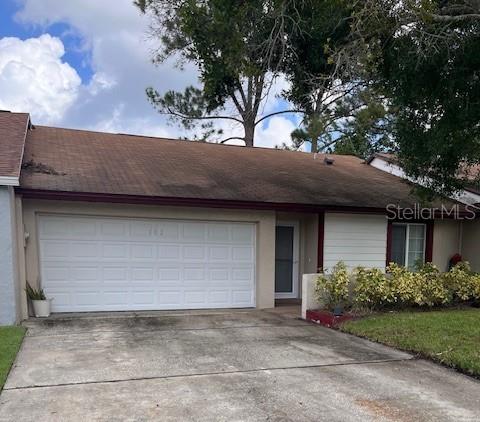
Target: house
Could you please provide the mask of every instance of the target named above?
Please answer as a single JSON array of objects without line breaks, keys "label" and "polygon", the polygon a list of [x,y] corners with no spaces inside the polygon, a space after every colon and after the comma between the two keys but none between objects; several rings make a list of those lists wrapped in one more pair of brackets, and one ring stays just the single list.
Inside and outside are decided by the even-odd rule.
[{"label": "house", "polygon": [[[402,178],[409,179],[399,164],[394,154],[388,153],[375,153],[367,161],[368,164],[379,169]],[[454,198],[457,201],[466,204],[480,204],[480,188],[475,182],[480,172],[480,166],[476,166],[470,167],[470,173],[463,176],[473,181],[467,185],[464,190],[456,194]]]},{"label": "house", "polygon": [[[301,275],[331,267],[341,259],[351,268],[359,265],[383,268],[391,260],[410,266],[419,260],[432,261],[445,270],[452,254],[462,253],[480,270],[478,224],[476,220],[440,219],[438,213],[427,219],[393,221],[387,208],[413,209],[417,202],[407,181],[376,168],[353,156],[339,156],[254,148],[57,128],[32,125],[28,114],[1,112],[0,117],[0,324],[12,323],[29,317],[25,289],[27,280],[33,287],[41,286],[53,301],[53,312],[71,312],[214,308],[274,307],[276,299],[299,298]],[[457,217],[471,216],[462,204]],[[447,207],[459,206],[455,201],[447,200],[442,203]]]}]

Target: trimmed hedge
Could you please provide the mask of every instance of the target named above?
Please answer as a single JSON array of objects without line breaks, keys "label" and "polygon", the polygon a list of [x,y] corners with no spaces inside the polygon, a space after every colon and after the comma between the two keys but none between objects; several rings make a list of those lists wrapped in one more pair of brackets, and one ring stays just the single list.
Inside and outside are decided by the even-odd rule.
[{"label": "trimmed hedge", "polygon": [[436,266],[430,263],[426,263],[416,271],[411,271],[406,268],[393,263],[388,266],[385,273],[379,269],[356,268],[353,273],[349,273],[344,263],[340,262],[335,265],[330,276],[322,275],[318,278],[316,288],[317,299],[330,308],[340,305],[373,310],[393,308],[447,306],[465,302],[480,301],[480,275],[471,271],[468,262],[460,262],[447,272],[441,273]]}]

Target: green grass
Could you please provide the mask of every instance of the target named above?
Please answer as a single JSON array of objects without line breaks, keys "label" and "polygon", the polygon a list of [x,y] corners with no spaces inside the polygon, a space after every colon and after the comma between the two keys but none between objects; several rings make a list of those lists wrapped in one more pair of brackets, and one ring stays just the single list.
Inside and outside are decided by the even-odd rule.
[{"label": "green grass", "polygon": [[26,331],[25,327],[9,326],[0,327],[0,391],[1,391],[5,382],[10,369],[19,349]]},{"label": "green grass", "polygon": [[480,378],[480,309],[464,309],[417,312],[413,311],[394,312],[376,315],[353,321],[347,322],[341,326],[341,330],[353,334],[426,357],[463,372]]}]

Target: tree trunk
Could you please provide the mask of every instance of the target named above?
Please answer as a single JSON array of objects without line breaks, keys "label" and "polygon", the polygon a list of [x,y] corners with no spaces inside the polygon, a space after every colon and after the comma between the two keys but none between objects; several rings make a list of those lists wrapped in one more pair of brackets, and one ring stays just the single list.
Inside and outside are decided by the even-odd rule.
[{"label": "tree trunk", "polygon": [[243,124],[244,126],[245,137],[244,139],[246,148],[247,147],[254,147],[254,143],[255,123],[252,121],[245,120]]}]

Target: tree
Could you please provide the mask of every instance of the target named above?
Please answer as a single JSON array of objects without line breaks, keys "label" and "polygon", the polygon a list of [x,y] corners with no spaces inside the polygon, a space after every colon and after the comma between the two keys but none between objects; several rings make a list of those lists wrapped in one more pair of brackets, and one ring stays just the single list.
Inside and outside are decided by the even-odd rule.
[{"label": "tree", "polygon": [[436,193],[450,194],[472,182],[476,175],[467,172],[480,162],[480,0],[430,0],[399,2],[392,0],[368,0],[357,3],[352,24],[352,41],[348,48],[351,55],[356,51],[367,52],[363,57],[372,79],[381,86],[389,103],[396,110],[392,127],[392,135],[396,141],[399,160],[408,175],[419,180]]},{"label": "tree", "polygon": [[286,39],[285,29],[288,20],[290,30],[294,30],[291,16],[286,15],[287,5],[294,0],[138,0],[134,3],[152,19],[152,35],[161,43],[153,58],[154,63],[162,63],[171,56],[180,57],[180,64],[191,61],[199,69],[201,88],[190,86],[183,92],[168,91],[162,94],[153,88],[147,88],[148,98],[157,110],[189,129],[202,128],[201,140],[205,140],[221,135],[223,131],[215,129],[214,121],[226,120],[243,126],[244,136],[225,138],[221,142],[233,139],[240,139],[249,147],[253,146],[256,126],[272,115],[290,111],[284,110],[261,116],[260,107],[269,94],[269,89],[278,74],[279,64],[284,55]]},{"label": "tree", "polygon": [[282,64],[282,68],[291,83],[291,87],[285,94],[286,98],[304,113],[303,125],[292,133],[293,148],[298,148],[306,142],[311,143],[311,152],[328,151],[334,150],[341,153],[353,153],[360,156],[364,156],[376,150],[385,148],[391,141],[387,131],[388,112],[381,98],[368,79],[357,54],[353,55],[341,54],[351,42],[353,14],[352,2],[344,0],[302,0],[289,5],[296,10],[287,13],[296,13],[301,16],[297,30],[289,32],[287,53]]}]

